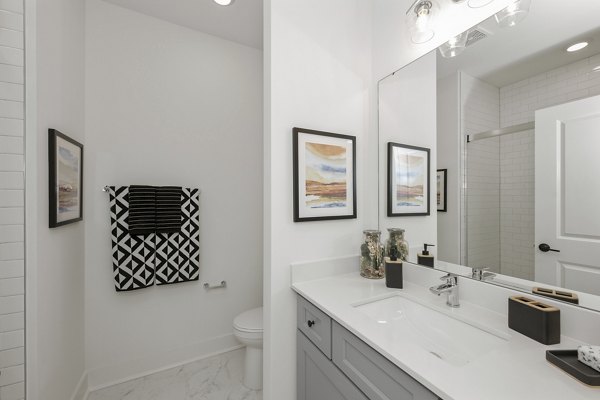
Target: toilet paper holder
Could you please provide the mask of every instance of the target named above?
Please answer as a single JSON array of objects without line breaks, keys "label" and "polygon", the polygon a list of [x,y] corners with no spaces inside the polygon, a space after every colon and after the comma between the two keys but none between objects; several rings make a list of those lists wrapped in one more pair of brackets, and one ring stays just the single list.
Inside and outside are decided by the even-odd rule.
[{"label": "toilet paper holder", "polygon": [[215,285],[211,285],[207,282],[203,285],[206,290],[211,290],[215,289],[226,288],[227,286],[227,282],[224,280],[219,283],[221,284]]}]

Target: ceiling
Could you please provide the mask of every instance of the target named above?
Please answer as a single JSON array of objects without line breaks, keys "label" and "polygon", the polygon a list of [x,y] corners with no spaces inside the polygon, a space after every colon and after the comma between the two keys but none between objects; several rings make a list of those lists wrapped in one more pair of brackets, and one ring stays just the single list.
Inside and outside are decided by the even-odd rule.
[{"label": "ceiling", "polygon": [[[563,2],[556,0],[532,0],[530,12],[526,19],[514,28],[500,29],[493,18],[485,21],[479,25],[481,30],[486,32],[489,36],[467,48],[462,54],[452,59],[445,59],[438,55],[438,77],[442,78],[460,70],[494,85],[501,87],[527,78],[592,56],[600,53],[600,1],[574,0]],[[590,45],[586,49],[572,53],[564,51],[568,46],[582,40],[590,41]]]},{"label": "ceiling", "polygon": [[179,25],[252,47],[262,49],[263,45],[263,0],[238,0],[229,6],[219,6],[212,0],[104,0],[110,3],[123,7]]}]

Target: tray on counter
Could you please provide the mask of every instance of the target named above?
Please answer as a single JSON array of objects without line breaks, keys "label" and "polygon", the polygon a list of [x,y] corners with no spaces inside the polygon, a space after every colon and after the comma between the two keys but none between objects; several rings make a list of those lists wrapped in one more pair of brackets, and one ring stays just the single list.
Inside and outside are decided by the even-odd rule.
[{"label": "tray on counter", "polygon": [[548,350],[546,353],[546,360],[555,365],[578,380],[587,385],[595,387],[600,387],[600,372],[582,363],[578,359],[578,354],[577,350]]}]

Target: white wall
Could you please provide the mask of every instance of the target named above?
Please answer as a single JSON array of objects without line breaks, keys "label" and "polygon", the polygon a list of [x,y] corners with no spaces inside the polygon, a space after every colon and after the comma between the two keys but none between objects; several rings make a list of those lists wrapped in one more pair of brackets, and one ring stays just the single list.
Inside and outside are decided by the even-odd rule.
[{"label": "white wall", "polygon": [[[286,0],[265,1],[265,68],[269,84],[266,89],[265,172],[265,347],[264,351],[265,373],[264,399],[291,400],[296,398],[296,356],[295,352],[296,298],[290,287],[290,263],[358,254],[362,231],[366,227],[376,226],[376,207],[366,208],[369,203],[364,189],[374,177],[367,174],[368,155],[376,144],[376,138],[369,130],[372,104],[375,100],[370,82],[371,72],[371,5],[361,0],[302,1]],[[296,126],[357,136],[358,219],[350,220],[293,223],[292,200],[292,129]]]},{"label": "white wall", "polygon": [[[50,230],[48,226],[48,128],[55,128],[85,144],[84,117],[84,2],[77,0],[37,1],[37,65],[37,106],[37,154],[28,154],[28,158],[35,158],[37,162],[37,193],[27,193],[36,199],[37,203],[37,257],[26,265],[36,269],[37,289],[34,294],[37,298],[35,323],[29,328],[35,330],[37,351],[35,364],[28,367],[37,379],[35,390],[39,396],[49,400],[63,400],[70,399],[84,372],[84,257],[85,221]],[[35,178],[35,174],[28,171],[28,178]],[[34,132],[28,126],[28,134]]]},{"label": "white wall", "polygon": [[462,143],[460,139],[460,108],[459,104],[460,88],[459,74],[454,74],[437,81],[437,139],[436,148],[444,151],[437,150],[437,169],[447,169],[447,211],[437,213],[437,242],[438,246],[437,253],[438,259],[455,264],[460,264],[461,246],[460,226],[461,222],[461,189],[463,176],[461,170],[462,166],[461,159]]},{"label": "white wall", "polygon": [[[387,240],[387,228],[401,228],[406,230],[405,237],[409,244],[411,259],[416,260],[416,255],[425,243],[437,245],[437,203],[436,198],[437,188],[436,184],[437,152],[436,146],[437,138],[437,103],[436,52],[431,52],[379,83],[379,192],[379,228]],[[388,142],[392,142],[427,148],[430,149],[430,216],[387,217],[387,167],[388,163],[387,148]]]},{"label": "white wall", "polygon": [[[86,17],[86,122],[87,126],[86,295],[87,364],[91,388],[214,352],[236,344],[232,334],[232,320],[239,312],[261,305],[262,284],[262,52],[96,0],[88,0]],[[178,185],[200,187],[201,260],[200,281],[145,289],[128,293],[116,293],[113,285],[108,195],[101,190],[104,185],[126,185],[130,184]],[[202,282],[214,283],[227,280],[227,289],[206,292]]]},{"label": "white wall", "polygon": [[23,0],[18,0],[13,2],[0,4],[0,55],[2,62],[0,69],[0,398],[20,398],[24,396],[24,361],[25,357],[24,342],[24,328],[25,324],[24,309],[24,278],[25,274],[24,261],[24,173],[25,169],[24,154],[24,34]]}]

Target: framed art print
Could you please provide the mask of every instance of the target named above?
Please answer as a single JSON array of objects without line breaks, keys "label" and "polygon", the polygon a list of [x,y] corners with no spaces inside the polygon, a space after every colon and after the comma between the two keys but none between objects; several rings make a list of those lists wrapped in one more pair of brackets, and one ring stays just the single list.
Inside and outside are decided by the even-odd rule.
[{"label": "framed art print", "polygon": [[447,212],[447,169],[441,169],[437,171],[437,212]]},{"label": "framed art print", "polygon": [[388,210],[387,215],[391,217],[400,216],[421,216],[430,215],[430,149],[389,142],[388,147]]},{"label": "framed art print", "polygon": [[349,219],[357,217],[356,192],[356,137],[299,128],[293,128],[294,222],[300,222],[322,220]]},{"label": "framed art print", "polygon": [[82,196],[83,178],[83,145],[54,129],[49,129],[49,227],[53,228],[83,220],[83,200]]}]

